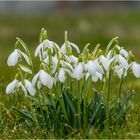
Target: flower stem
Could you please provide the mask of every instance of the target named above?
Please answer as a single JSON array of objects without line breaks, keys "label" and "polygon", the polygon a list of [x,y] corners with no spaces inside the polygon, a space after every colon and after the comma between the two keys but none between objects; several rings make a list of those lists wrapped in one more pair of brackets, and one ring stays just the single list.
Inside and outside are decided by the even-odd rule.
[{"label": "flower stem", "polygon": [[111,75],[112,71],[110,70],[109,69],[109,74],[108,85],[107,98],[107,109],[110,110],[108,109],[109,101],[110,89],[111,79]]},{"label": "flower stem", "polygon": [[119,101],[120,99],[120,98],[122,87],[123,82],[124,78],[124,75],[122,75],[119,86],[118,97]]},{"label": "flower stem", "polygon": [[79,124],[79,128],[81,128],[81,85],[80,81],[77,81],[78,85],[78,97],[77,95],[78,99],[78,118]]}]

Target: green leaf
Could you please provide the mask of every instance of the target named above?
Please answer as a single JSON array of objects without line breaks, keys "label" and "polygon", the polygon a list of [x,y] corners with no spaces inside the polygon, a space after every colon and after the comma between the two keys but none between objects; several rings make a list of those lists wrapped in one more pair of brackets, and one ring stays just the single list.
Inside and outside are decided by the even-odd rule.
[{"label": "green leaf", "polygon": [[63,95],[65,106],[69,120],[72,125],[74,124],[76,117],[75,115],[77,114],[77,109],[76,102],[72,96],[69,92],[68,90],[63,90]]},{"label": "green leaf", "polygon": [[19,113],[23,115],[29,119],[31,119],[33,122],[34,120],[32,116],[31,113],[27,112],[28,111],[24,112],[26,111],[21,111],[21,110],[14,106],[13,105],[13,109],[14,109],[19,112]]}]

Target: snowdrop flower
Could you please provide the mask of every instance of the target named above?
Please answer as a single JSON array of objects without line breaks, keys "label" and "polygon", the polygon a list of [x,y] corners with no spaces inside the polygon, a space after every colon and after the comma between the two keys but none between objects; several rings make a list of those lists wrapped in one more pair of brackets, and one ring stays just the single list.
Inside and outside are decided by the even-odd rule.
[{"label": "snowdrop flower", "polygon": [[136,63],[137,62],[132,62],[131,66],[132,70],[133,73],[136,78],[140,78],[140,64]]},{"label": "snowdrop flower", "polygon": [[95,75],[96,72],[103,74],[104,74],[104,72],[102,68],[99,64],[98,60],[93,60],[95,61],[90,60],[90,62],[89,60],[87,64],[85,64],[85,68],[88,72],[89,74],[94,75]]},{"label": "snowdrop flower", "polygon": [[116,65],[114,68],[114,70],[118,77],[121,79],[123,75],[125,77],[127,74],[127,70],[126,70],[119,65]]},{"label": "snowdrop flower", "polygon": [[29,57],[23,52],[19,50],[20,55],[24,58],[29,65],[31,65],[31,63]]},{"label": "snowdrop flower", "polygon": [[126,58],[128,58],[129,54],[125,49],[121,48],[120,50],[120,54],[124,56]]},{"label": "snowdrop flower", "polygon": [[25,87],[22,83],[23,82],[19,82],[18,85],[19,88],[20,86],[23,92],[24,92],[25,96],[27,96],[27,91]]},{"label": "snowdrop flower", "polygon": [[[72,49],[72,47],[76,50],[78,54],[80,53],[80,49],[79,48],[76,44],[72,43],[69,41],[66,42],[61,46],[60,51],[61,53],[66,54],[67,54],[67,50],[66,47],[68,47],[71,51]],[[66,43],[67,43],[67,44],[66,45]]]},{"label": "snowdrop flower", "polygon": [[[58,60],[56,56],[53,56],[51,57],[52,61],[51,59],[52,65],[51,66],[53,75],[55,73],[57,68]],[[49,64],[49,57],[47,56],[48,57],[44,59],[43,62],[46,62],[44,63]],[[45,66],[45,65],[44,64],[44,66]]]},{"label": "snowdrop flower", "polygon": [[73,66],[67,62],[63,60],[61,60],[60,63],[62,66],[62,67],[66,68],[70,70],[73,70]]},{"label": "snowdrop flower", "polygon": [[33,84],[28,80],[26,79],[24,80],[25,82],[25,86],[28,92],[33,96],[34,96],[36,91],[34,87],[33,88]]},{"label": "snowdrop flower", "polygon": [[17,63],[19,59],[19,57],[21,57],[22,56],[30,66],[31,64],[29,57],[23,52],[18,49],[15,49],[9,56],[7,62],[8,66],[15,66]]},{"label": "snowdrop flower", "polygon": [[31,74],[32,74],[32,70],[29,68],[23,65],[19,64],[20,69],[25,72]]},{"label": "snowdrop flower", "polygon": [[51,53],[53,53],[54,49],[55,49],[59,50],[59,46],[54,42],[47,39],[45,40],[40,44],[38,46],[35,51],[35,56],[36,58],[39,54],[40,59],[42,59],[41,52],[43,55],[43,57],[47,57],[47,54],[45,49],[47,49],[47,48],[51,50]]},{"label": "snowdrop flower", "polygon": [[78,58],[73,55],[70,55],[68,59],[69,59],[69,63],[77,64],[78,60]]},{"label": "snowdrop flower", "polygon": [[46,71],[42,70],[40,70],[34,77],[32,81],[33,86],[35,86],[36,82],[38,79],[38,77],[42,85],[46,86],[51,89],[53,86],[53,79]]},{"label": "snowdrop flower", "polygon": [[92,76],[92,80],[93,82],[97,82],[99,79],[102,80],[102,74],[97,72],[93,75]]},{"label": "snowdrop flower", "polygon": [[15,49],[9,56],[7,62],[8,66],[15,66],[17,64],[20,54],[18,49]]},{"label": "snowdrop flower", "polygon": [[103,66],[106,71],[108,70],[110,65],[114,59],[115,58],[110,59],[110,60],[105,57],[102,55],[101,55],[99,59]]},{"label": "snowdrop flower", "polygon": [[84,71],[82,64],[83,63],[79,63],[78,66],[77,64],[73,70],[73,74],[72,72],[73,78],[74,78],[78,80],[79,80],[84,77],[83,69]]},{"label": "snowdrop flower", "polygon": [[106,57],[108,60],[112,58],[111,57],[112,50],[111,50],[107,53]]},{"label": "snowdrop flower", "polygon": [[127,60],[119,54],[120,55],[116,55],[115,57],[116,59],[119,63],[120,64],[121,64],[123,68],[127,69],[129,65],[128,64]]},{"label": "snowdrop flower", "polygon": [[65,79],[66,79],[65,74],[65,72],[63,68],[61,68],[59,69],[58,80],[62,83],[64,83]]},{"label": "snowdrop flower", "polygon": [[10,82],[6,88],[6,94],[9,94],[14,92],[16,87],[18,86],[18,80],[17,79],[13,80],[11,83]]}]

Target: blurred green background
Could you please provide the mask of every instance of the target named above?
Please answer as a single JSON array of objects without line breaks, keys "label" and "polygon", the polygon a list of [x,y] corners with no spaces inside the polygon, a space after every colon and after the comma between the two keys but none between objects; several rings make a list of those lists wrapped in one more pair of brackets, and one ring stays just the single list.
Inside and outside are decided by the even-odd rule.
[{"label": "blurred green background", "polygon": [[91,44],[91,50],[97,43],[101,44],[101,48],[104,49],[109,41],[114,37],[117,36],[119,37],[120,46],[124,47],[128,50],[132,50],[136,56],[137,62],[140,62],[140,2],[96,2],[98,1],[90,2],[67,2],[43,1],[45,2],[33,1],[28,2],[26,1],[18,1],[10,2],[6,2],[0,2],[0,79],[6,81],[10,78],[12,81],[13,77],[13,69],[9,68],[6,63],[8,56],[14,48],[15,38],[19,37],[25,41],[31,50],[32,54],[38,44],[38,39],[41,28],[47,29],[48,33],[49,39],[54,41],[61,46],[64,41],[64,30],[68,30],[68,39],[80,46],[81,50],[87,42]]}]

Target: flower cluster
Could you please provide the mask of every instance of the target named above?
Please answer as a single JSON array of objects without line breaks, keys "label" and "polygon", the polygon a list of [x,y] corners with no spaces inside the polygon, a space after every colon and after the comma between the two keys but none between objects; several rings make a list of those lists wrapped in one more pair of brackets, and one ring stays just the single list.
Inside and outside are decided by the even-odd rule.
[{"label": "flower cluster", "polygon": [[[120,79],[126,77],[128,73],[133,73],[136,78],[140,78],[140,65],[134,61],[134,57],[132,53],[127,51],[122,47],[118,46],[117,38],[112,39],[108,45],[106,49],[105,53],[100,49],[98,44],[90,54],[88,47],[88,43],[81,54],[78,46],[67,39],[67,31],[65,34],[65,40],[64,44],[60,47],[54,41],[50,41],[47,37],[46,32],[44,29],[41,32],[41,36],[40,43],[37,47],[34,55],[39,58],[40,63],[38,72],[34,73],[32,60],[28,49],[26,45],[23,41],[18,38],[17,37],[16,48],[10,55],[7,62],[8,66],[14,66],[18,65],[18,71],[19,71],[16,75],[14,80],[8,85],[6,89],[6,93],[9,94],[20,90],[20,89],[24,92],[27,97],[28,94],[34,96],[37,90],[45,86],[49,89],[55,87],[58,82],[64,84],[69,80],[73,80],[74,79],[79,81],[80,80],[86,81],[90,76],[92,80],[94,82],[100,81],[105,82],[109,77],[110,71],[115,75],[117,75]],[[22,64],[24,59],[28,65]],[[24,50],[20,49],[20,46],[22,46]],[[78,58],[77,56],[78,53]]]}]

